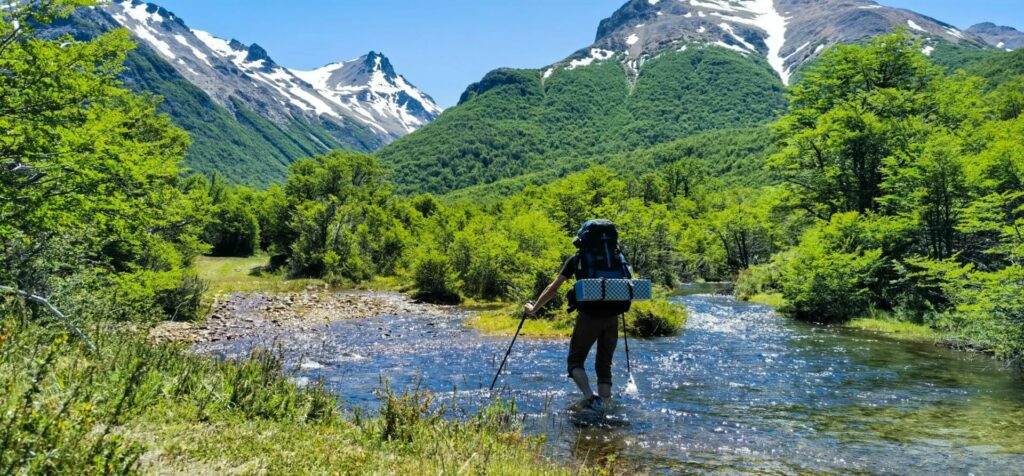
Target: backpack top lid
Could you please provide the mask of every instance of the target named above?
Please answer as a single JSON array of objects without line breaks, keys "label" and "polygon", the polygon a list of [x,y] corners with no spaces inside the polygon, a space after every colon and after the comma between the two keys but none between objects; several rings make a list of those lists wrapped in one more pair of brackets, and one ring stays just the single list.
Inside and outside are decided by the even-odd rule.
[{"label": "backpack top lid", "polygon": [[577,236],[572,243],[578,248],[597,248],[609,242],[614,245],[618,243],[618,234],[616,225],[612,221],[604,219],[596,219],[585,222],[577,233]]}]

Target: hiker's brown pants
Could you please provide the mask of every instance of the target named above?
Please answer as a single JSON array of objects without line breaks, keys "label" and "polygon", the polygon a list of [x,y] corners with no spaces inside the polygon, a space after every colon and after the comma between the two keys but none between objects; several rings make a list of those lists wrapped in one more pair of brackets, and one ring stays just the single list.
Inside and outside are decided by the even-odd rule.
[{"label": "hiker's brown pants", "polygon": [[617,334],[618,316],[596,316],[580,312],[577,316],[569,346],[569,352],[567,360],[569,377],[575,368],[584,368],[585,361],[593,344],[597,342],[597,350],[595,364],[595,368],[599,384],[612,384],[612,375],[611,371],[614,352],[617,344]]}]

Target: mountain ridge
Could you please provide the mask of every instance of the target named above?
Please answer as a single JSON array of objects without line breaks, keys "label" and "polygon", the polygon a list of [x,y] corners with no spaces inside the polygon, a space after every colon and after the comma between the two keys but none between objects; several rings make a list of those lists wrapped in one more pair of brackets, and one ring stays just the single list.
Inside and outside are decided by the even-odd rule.
[{"label": "mountain ridge", "polygon": [[991,22],[984,22],[971,26],[967,31],[978,36],[994,47],[1011,51],[1024,47],[1024,33],[1010,26],[1001,26]]},{"label": "mountain ridge", "polygon": [[[497,68],[466,88],[457,105],[430,124],[376,152],[392,169],[400,191],[443,193],[500,182],[508,183],[542,168],[577,169],[586,161],[580,155],[593,157],[618,153],[629,147],[647,147],[715,129],[749,127],[774,121],[785,107],[784,86],[808,63],[828,48],[841,44],[854,43],[900,29],[920,39],[924,53],[993,50],[982,38],[935,19],[907,10],[885,7],[870,0],[630,0],[599,23],[593,43],[548,66],[535,69]],[[610,107],[590,107],[590,97],[602,98]],[[767,69],[776,78],[768,79],[762,73]],[[501,163],[500,174],[493,168]]]},{"label": "mountain ridge", "polygon": [[277,63],[260,43],[247,45],[235,39],[225,40],[205,31],[190,28],[184,20],[162,6],[137,0],[119,0],[101,6],[77,9],[72,17],[48,25],[37,33],[47,39],[66,34],[85,41],[111,29],[126,28],[138,45],[128,56],[122,78],[133,91],[163,97],[159,108],[191,136],[193,145],[187,152],[185,165],[195,173],[219,173],[232,182],[261,187],[283,180],[289,164],[299,159],[337,149],[371,152],[433,120],[442,111],[431,98],[400,77],[383,55],[374,51],[349,62],[379,57],[389,79],[400,78],[404,83],[379,92],[366,83],[344,85],[361,96],[348,99],[347,104],[330,97],[334,91],[321,91]]},{"label": "mountain ridge", "polygon": [[939,20],[904,9],[885,7],[872,0],[853,0],[810,2],[799,0],[631,0],[610,16],[600,22],[594,43],[570,56],[569,61],[585,61],[587,57],[614,54],[624,56],[628,64],[672,47],[688,43],[713,44],[745,54],[757,54],[764,56],[787,85],[792,73],[826,49],[838,44],[851,43],[891,31],[896,27],[902,27],[914,34],[925,38],[932,47],[935,41],[962,42],[975,46],[987,45],[984,40]]},{"label": "mountain ridge", "polygon": [[[203,30],[189,28],[183,20],[161,6],[136,0],[120,0],[103,7],[103,11],[169,62],[180,74],[198,86],[225,107],[230,107],[230,97],[238,97],[251,108],[280,124],[286,122],[293,113],[304,114],[310,121],[325,117],[343,124],[352,123],[369,128],[385,144],[432,120],[440,113],[440,109],[428,95],[417,90],[409,83],[394,84],[398,76],[387,61],[388,72],[381,72],[382,81],[377,84],[370,82],[339,85],[364,92],[353,101],[316,87],[295,74],[296,70],[279,65],[262,46],[256,43],[247,45],[235,39],[225,40]],[[377,67],[383,67],[382,54],[371,52]],[[371,60],[369,54],[344,63]],[[354,79],[369,79],[375,76],[370,74]],[[387,88],[381,91],[374,91],[375,86]]]}]

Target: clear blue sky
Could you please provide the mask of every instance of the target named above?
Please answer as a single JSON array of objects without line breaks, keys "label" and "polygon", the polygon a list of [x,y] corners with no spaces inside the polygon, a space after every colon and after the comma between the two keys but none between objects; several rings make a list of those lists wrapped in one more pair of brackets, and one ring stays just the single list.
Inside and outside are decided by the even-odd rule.
[{"label": "clear blue sky", "polygon": [[[245,43],[260,43],[279,64],[294,68],[310,69],[332,62],[350,59],[374,50],[387,54],[399,73],[430,94],[445,108],[454,105],[467,85],[478,80],[487,72],[498,67],[541,67],[557,61],[592,42],[599,22],[623,4],[625,0],[207,0],[151,0],[176,13],[191,27],[205,30],[224,38],[235,38]],[[883,4],[911,9],[963,28],[982,21],[991,21],[1024,30],[1024,0],[880,0]]]}]

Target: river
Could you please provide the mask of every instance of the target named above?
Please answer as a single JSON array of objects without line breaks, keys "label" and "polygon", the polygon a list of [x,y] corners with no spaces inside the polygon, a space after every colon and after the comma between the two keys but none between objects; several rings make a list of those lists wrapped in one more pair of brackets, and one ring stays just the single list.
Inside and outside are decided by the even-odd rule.
[{"label": "river", "polygon": [[[1024,382],[1017,372],[986,356],[949,350],[927,344],[899,342],[870,333],[798,323],[782,317],[768,307],[739,302],[730,297],[710,294],[686,294],[673,299],[689,309],[689,320],[681,336],[630,341],[631,360],[639,396],[618,395],[603,424],[581,426],[568,409],[579,397],[565,374],[566,341],[553,339],[519,339],[500,382],[504,396],[515,400],[529,432],[547,435],[546,451],[556,460],[596,462],[612,456],[628,469],[654,473],[999,474],[1024,474]],[[390,380],[394,388],[427,388],[447,402],[453,415],[474,411],[489,400],[487,388],[509,339],[484,336],[465,326],[466,312],[439,315],[386,316],[332,323],[314,332],[275,337],[300,383],[320,379],[350,407],[375,408],[382,377]],[[245,355],[259,340],[248,339],[202,345],[198,350],[229,358]],[[617,384],[625,382],[625,356],[621,340],[615,366]]]}]

